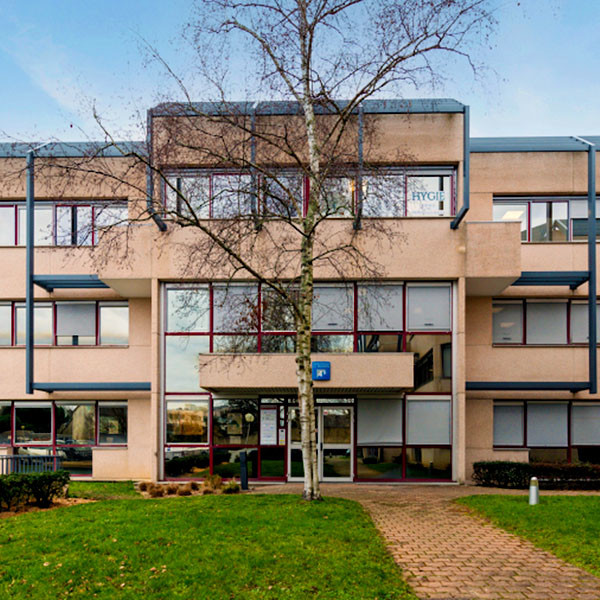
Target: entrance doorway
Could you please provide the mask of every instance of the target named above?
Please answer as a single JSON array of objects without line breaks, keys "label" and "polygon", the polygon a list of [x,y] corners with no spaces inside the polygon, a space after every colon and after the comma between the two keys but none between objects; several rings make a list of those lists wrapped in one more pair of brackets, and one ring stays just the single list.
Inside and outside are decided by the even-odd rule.
[{"label": "entrance doorway", "polygon": [[[317,440],[317,454],[319,477],[320,481],[352,481],[354,476],[354,408],[350,406],[318,406],[315,411]],[[304,470],[302,460],[299,414],[299,408],[295,406],[288,409],[289,443],[289,455],[288,460],[289,470],[288,477],[290,481],[297,481],[302,480]]]}]

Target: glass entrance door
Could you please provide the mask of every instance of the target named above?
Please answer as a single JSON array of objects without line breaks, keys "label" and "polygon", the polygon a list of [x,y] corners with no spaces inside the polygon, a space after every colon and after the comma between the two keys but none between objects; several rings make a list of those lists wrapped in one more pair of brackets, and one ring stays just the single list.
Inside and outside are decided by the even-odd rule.
[{"label": "glass entrance door", "polygon": [[[353,420],[354,412],[352,407],[318,406],[315,411],[319,476],[321,481],[353,481],[353,437],[354,433]],[[299,407],[290,407],[288,411],[289,439],[289,467],[288,480],[293,481],[301,481],[303,477],[303,471],[299,415]]]}]

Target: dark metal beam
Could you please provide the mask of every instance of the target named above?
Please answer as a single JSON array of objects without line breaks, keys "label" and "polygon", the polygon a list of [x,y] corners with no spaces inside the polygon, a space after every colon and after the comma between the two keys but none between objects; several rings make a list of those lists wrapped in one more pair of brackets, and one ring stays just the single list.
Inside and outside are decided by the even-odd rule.
[{"label": "dark metal beam", "polygon": [[50,393],[57,391],[113,391],[151,391],[151,382],[89,382],[71,383],[49,382],[43,383],[33,383],[33,389],[43,391]]},{"label": "dark metal beam", "polygon": [[110,287],[100,280],[97,275],[82,274],[82,275],[74,274],[76,275],[34,275],[32,279],[34,284],[50,292],[56,289],[105,289]]},{"label": "dark metal beam", "polygon": [[589,360],[589,366],[590,394],[597,394],[597,323],[596,290],[597,283],[596,268],[596,147],[587,141],[588,145],[588,263],[589,277],[588,290]]},{"label": "dark metal beam", "polygon": [[562,391],[567,390],[574,393],[588,389],[590,386],[589,382],[518,382],[466,382],[466,390],[469,391]]},{"label": "dark metal beam", "polygon": [[520,275],[522,276],[511,285],[516,286],[569,286],[571,289],[575,289],[584,283],[589,280],[589,271],[525,271]]},{"label": "dark metal beam", "polygon": [[33,285],[34,261],[34,174],[35,154],[35,150],[31,150],[27,153],[26,164],[27,175],[26,206],[26,370],[25,376],[26,384],[26,394],[33,394],[34,364],[33,350],[34,332],[34,308]]},{"label": "dark metal beam", "polygon": [[459,212],[450,224],[451,229],[456,230],[468,211],[470,206],[470,118],[470,111],[469,106],[464,106],[463,111],[463,198],[463,203]]}]

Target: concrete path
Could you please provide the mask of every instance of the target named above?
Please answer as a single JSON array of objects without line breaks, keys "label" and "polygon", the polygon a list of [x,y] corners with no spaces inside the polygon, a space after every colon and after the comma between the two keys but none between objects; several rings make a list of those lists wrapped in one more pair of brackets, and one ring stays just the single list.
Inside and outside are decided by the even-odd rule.
[{"label": "concrete path", "polygon": [[[371,516],[386,541],[390,551],[403,572],[405,578],[419,598],[442,600],[600,600],[600,579],[567,563],[519,538],[491,525],[482,519],[470,515],[466,509],[451,502],[456,497],[481,493],[507,493],[506,491],[464,486],[373,486],[350,484],[323,484],[323,494],[353,499],[361,503]],[[261,493],[301,493],[301,487],[298,483],[273,486],[256,486],[255,491]]]}]

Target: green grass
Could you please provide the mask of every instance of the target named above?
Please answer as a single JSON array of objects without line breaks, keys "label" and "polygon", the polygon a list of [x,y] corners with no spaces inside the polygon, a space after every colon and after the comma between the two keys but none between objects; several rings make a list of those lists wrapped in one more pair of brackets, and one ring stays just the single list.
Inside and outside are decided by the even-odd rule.
[{"label": "green grass", "polygon": [[92,482],[71,480],[69,487],[69,497],[100,500],[117,499],[139,498],[140,494],[136,491],[131,481],[113,482]]},{"label": "green grass", "polygon": [[359,504],[348,500],[329,498],[319,503],[304,503],[295,495],[243,495],[239,496],[202,496],[153,500],[134,499],[86,504],[44,512],[28,513],[0,521],[0,598],[10,600],[70,598],[85,599],[196,599],[227,600],[266,599],[397,600],[414,599],[371,521]]},{"label": "green grass", "polygon": [[583,568],[600,577],[600,496],[541,496],[539,506],[529,506],[527,496],[479,495],[456,499],[457,503],[468,506],[487,518],[500,527],[527,539],[539,547],[551,552],[566,561]]}]

